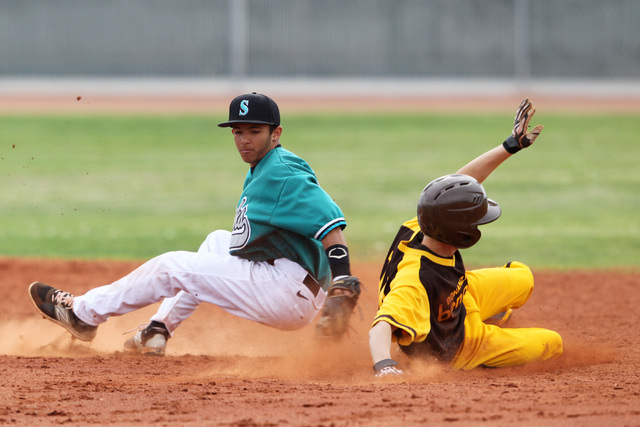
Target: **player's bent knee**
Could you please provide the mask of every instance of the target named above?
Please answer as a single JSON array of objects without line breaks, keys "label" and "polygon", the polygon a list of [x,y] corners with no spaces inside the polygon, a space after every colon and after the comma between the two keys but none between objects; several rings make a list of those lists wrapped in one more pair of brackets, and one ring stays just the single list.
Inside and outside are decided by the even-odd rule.
[{"label": "player's bent knee", "polygon": [[512,261],[503,266],[508,282],[508,287],[515,293],[519,294],[518,298],[510,308],[518,308],[525,304],[532,294],[534,287],[534,278],[531,269],[526,265],[517,261]]},{"label": "player's bent knee", "polygon": [[504,266],[504,268],[508,268],[512,273],[518,276],[519,280],[529,282],[533,287],[533,280],[534,282],[533,274],[530,268],[526,265],[518,261],[511,261]]}]

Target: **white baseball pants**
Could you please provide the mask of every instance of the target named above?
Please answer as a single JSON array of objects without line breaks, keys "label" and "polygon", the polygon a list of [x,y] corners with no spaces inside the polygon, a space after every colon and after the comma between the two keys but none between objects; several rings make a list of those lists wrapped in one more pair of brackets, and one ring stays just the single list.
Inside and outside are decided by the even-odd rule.
[{"label": "white baseball pants", "polygon": [[74,299],[73,311],[82,320],[92,325],[103,323],[111,316],[121,315],[165,299],[152,319],[165,324],[171,334],[202,302],[214,304],[235,315],[283,330],[296,330],[312,322],[324,303],[327,295],[321,288],[316,297],[303,282],[308,272],[299,265],[285,258],[277,259],[274,263],[249,261],[229,254],[230,231],[220,230],[210,233],[197,252],[178,251],[166,253],[148,261],[126,276],[110,284],[96,288]]}]

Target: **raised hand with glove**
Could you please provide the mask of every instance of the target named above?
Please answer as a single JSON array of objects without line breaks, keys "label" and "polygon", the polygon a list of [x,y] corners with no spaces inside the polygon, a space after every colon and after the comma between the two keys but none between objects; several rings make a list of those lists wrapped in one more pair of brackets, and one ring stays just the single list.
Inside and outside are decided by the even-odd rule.
[{"label": "raised hand with glove", "polygon": [[522,149],[531,145],[539,135],[543,129],[543,125],[538,125],[530,132],[528,132],[529,123],[536,110],[531,102],[528,98],[523,100],[518,109],[515,116],[512,134],[504,141],[503,146],[510,154],[514,154]]},{"label": "raised hand with glove", "polygon": [[536,110],[530,99],[524,99],[518,108],[515,117],[512,133],[503,143],[484,153],[477,157],[457,171],[457,174],[461,174],[471,176],[481,183],[501,164],[510,157],[524,148],[530,147],[542,131],[544,127],[540,125],[535,126],[530,132],[528,131],[529,123]]}]

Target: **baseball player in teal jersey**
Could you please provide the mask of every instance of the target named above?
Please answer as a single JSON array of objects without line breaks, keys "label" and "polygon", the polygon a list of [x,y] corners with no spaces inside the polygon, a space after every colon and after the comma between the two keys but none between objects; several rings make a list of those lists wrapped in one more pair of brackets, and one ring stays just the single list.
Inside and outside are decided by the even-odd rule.
[{"label": "baseball player in teal jersey", "polygon": [[197,252],[180,251],[168,252],[148,261],[126,276],[110,284],[92,289],[79,297],[39,282],[32,283],[28,290],[32,301],[43,317],[63,327],[80,340],[90,341],[95,337],[99,324],[106,322],[110,316],[121,315],[162,300],[158,310],[147,325],[125,342],[125,349],[149,355],[164,355],[167,341],[179,325],[203,302],[214,304],[235,315],[283,330],[295,330],[311,323],[323,306],[328,296],[332,304],[327,304],[317,325],[319,335],[340,336],[360,294],[360,284],[357,278],[351,276],[348,247],[342,231],[346,224],[342,211],[320,186],[313,171],[306,162],[280,145],[282,130],[278,106],[270,97],[255,93],[237,96],[230,104],[228,121],[220,123],[219,127],[230,127],[240,156],[250,166],[236,210],[232,231],[218,230],[209,234]]}]

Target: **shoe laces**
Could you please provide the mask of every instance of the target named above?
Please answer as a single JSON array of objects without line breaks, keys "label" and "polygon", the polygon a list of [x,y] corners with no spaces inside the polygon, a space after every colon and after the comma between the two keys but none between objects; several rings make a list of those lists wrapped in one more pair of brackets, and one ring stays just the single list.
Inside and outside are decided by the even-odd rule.
[{"label": "shoe laces", "polygon": [[74,295],[60,290],[56,290],[53,294],[52,299],[54,303],[62,306],[67,309],[71,309],[73,307]]},{"label": "shoe laces", "polygon": [[132,329],[123,332],[123,335],[125,335],[135,331],[141,331],[145,329],[149,324],[147,323],[138,326]]}]

